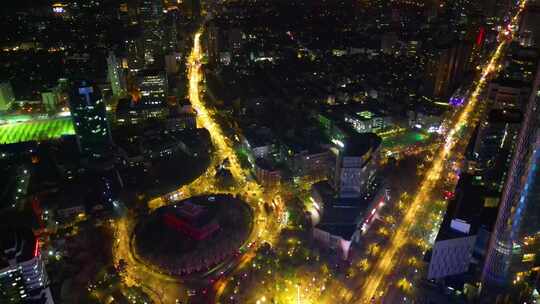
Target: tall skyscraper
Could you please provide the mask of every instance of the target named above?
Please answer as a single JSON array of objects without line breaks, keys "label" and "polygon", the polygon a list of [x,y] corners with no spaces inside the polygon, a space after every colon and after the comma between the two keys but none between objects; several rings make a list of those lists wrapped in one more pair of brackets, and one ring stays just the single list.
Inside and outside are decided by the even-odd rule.
[{"label": "tall skyscraper", "polygon": [[138,71],[144,67],[144,50],[142,40],[137,37],[132,37],[126,41],[126,46],[128,53],[128,57],[127,55],[129,69],[132,71]]},{"label": "tall skyscraper", "polygon": [[174,53],[173,51],[173,53],[165,55],[165,70],[167,74],[167,76],[176,76],[180,70],[181,54],[179,53]]},{"label": "tall skyscraper", "polygon": [[35,303],[54,304],[48,285],[48,279],[44,264],[40,253],[38,239],[37,241],[30,229],[8,229],[8,231],[3,231],[0,237],[0,303],[11,304]]},{"label": "tall skyscraper", "polygon": [[180,45],[179,40],[178,22],[181,18],[180,13],[178,9],[171,9],[173,10],[168,10],[165,16],[165,40],[164,47],[167,52],[173,52],[178,51]]},{"label": "tall skyscraper", "polygon": [[[478,135],[474,143],[473,154],[473,158],[477,163],[476,168],[483,171],[492,169],[498,166],[498,158],[502,151],[510,153],[514,149],[517,135],[519,131],[522,120],[522,114],[520,110],[514,109],[494,109],[489,112],[487,119],[480,124]],[[504,153],[507,159],[506,153]]]},{"label": "tall skyscraper", "polygon": [[167,93],[167,79],[166,74],[160,71],[150,70],[146,70],[139,73],[138,77],[138,86],[140,90],[141,97],[140,102],[145,105],[156,105],[165,104]]},{"label": "tall skyscraper", "polygon": [[472,44],[465,42],[456,42],[455,44],[448,48],[441,50],[436,66],[437,66],[435,74],[434,85],[434,96],[441,97],[445,97],[451,94],[456,89],[460,79],[463,77],[464,73],[468,68],[467,66],[472,49]]},{"label": "tall skyscraper", "polygon": [[349,198],[360,197],[366,194],[371,183],[373,182],[379,167],[379,154],[381,143],[381,138],[373,133],[363,133],[358,135],[348,138],[343,151],[340,151],[336,159],[335,185],[339,190],[339,196],[343,198]]},{"label": "tall skyscraper", "polygon": [[527,257],[537,252],[538,248],[530,245],[539,244],[536,239],[540,230],[540,173],[537,169],[540,164],[540,121],[538,115],[538,103],[540,99],[538,92],[540,81],[539,74],[537,70],[532,92],[529,98],[520,132],[502,195],[496,223],[492,235],[482,276],[482,287],[486,294],[496,294],[505,290],[500,287],[507,287],[526,272],[527,264],[531,260]]},{"label": "tall skyscraper", "polygon": [[160,58],[163,52],[163,44],[164,32],[161,25],[163,17],[163,5],[161,0],[142,0],[139,5],[139,14],[140,24],[142,28],[142,41],[144,52],[144,60],[147,67],[155,64],[157,59]]},{"label": "tall skyscraper", "polygon": [[198,19],[201,15],[201,9],[202,11],[201,5],[201,1],[199,0],[187,0],[185,1],[184,2],[186,11],[189,12],[189,15],[192,20]]},{"label": "tall skyscraper", "polygon": [[540,2],[536,1],[529,1],[528,5],[523,15],[519,29],[518,37],[521,44],[528,47],[533,47],[540,48]]},{"label": "tall skyscraper", "polygon": [[50,113],[56,111],[58,107],[59,103],[59,94],[53,90],[49,91],[46,91],[41,93],[42,99],[42,103],[46,111]]},{"label": "tall skyscraper", "polygon": [[207,33],[207,50],[208,58],[210,63],[215,64],[219,61],[219,29],[215,23],[211,22],[208,26],[206,33]]},{"label": "tall skyscraper", "polygon": [[0,83],[0,111],[4,111],[9,109],[11,103],[15,101],[15,99],[12,87],[10,83],[4,82],[6,83]]},{"label": "tall skyscraper", "polygon": [[119,96],[125,93],[127,88],[126,77],[124,69],[122,68],[118,59],[114,53],[110,52],[107,59],[108,73],[108,79],[111,85],[112,91],[114,96]]},{"label": "tall skyscraper", "polygon": [[161,0],[141,0],[139,6],[139,14],[141,22],[148,24],[155,23],[159,22],[160,17],[163,12],[163,5]]},{"label": "tall skyscraper", "polygon": [[69,98],[70,109],[75,129],[80,151],[84,156],[94,159],[99,159],[105,157],[109,152],[112,142],[109,125],[107,120],[105,103],[104,102],[98,88],[87,81],[75,81],[72,85]]}]

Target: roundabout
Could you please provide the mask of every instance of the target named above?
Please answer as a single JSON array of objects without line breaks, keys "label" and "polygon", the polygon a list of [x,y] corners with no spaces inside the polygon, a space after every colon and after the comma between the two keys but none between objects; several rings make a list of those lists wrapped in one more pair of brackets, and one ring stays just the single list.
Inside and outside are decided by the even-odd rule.
[{"label": "roundabout", "polygon": [[183,200],[173,204],[158,208],[147,217],[143,219],[136,225],[133,236],[133,249],[136,255],[141,261],[162,273],[177,277],[182,277],[200,274],[214,268],[228,259],[238,256],[240,247],[246,242],[252,229],[252,212],[250,207],[241,200],[231,195],[214,195],[210,196],[198,196]]}]

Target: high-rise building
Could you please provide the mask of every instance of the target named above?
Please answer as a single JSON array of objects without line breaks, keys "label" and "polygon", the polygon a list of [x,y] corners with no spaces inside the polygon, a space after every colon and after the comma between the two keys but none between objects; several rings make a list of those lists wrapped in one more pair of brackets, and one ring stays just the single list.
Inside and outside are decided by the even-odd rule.
[{"label": "high-rise building", "polygon": [[117,119],[117,123],[122,124],[136,124],[149,119],[164,119],[169,113],[169,109],[167,103],[167,77],[165,72],[158,70],[142,70],[137,76],[137,84],[139,91],[139,96],[130,100],[126,99],[120,100],[116,111]]},{"label": "high-rise building", "polygon": [[5,83],[0,83],[0,111],[3,111],[8,110],[11,105],[11,103],[15,101],[15,99],[12,87],[10,83],[4,82]]},{"label": "high-rise building", "polygon": [[391,54],[394,52],[394,48],[396,45],[398,41],[398,35],[394,32],[388,32],[381,35],[381,49],[383,53],[387,54]]},{"label": "high-rise building", "polygon": [[59,102],[60,104],[59,98],[59,94],[53,90],[49,91],[46,91],[41,93],[42,99],[42,103],[46,111],[50,113],[51,112],[55,112],[58,108]]},{"label": "high-rise building", "polygon": [[119,20],[123,21],[124,24],[128,24],[128,16],[129,6],[127,2],[128,1],[120,1],[120,3],[118,5],[118,12],[117,10]]},{"label": "high-rise building", "polygon": [[112,142],[109,125],[107,119],[105,104],[97,87],[89,82],[84,81],[75,81],[72,85],[69,98],[70,109],[80,151],[85,157],[89,157],[93,159],[99,159],[105,157],[110,150]]},{"label": "high-rise building", "polygon": [[108,79],[111,85],[112,91],[114,96],[119,96],[125,93],[127,86],[127,82],[125,72],[121,65],[116,56],[113,52],[110,52],[107,59],[108,75]]},{"label": "high-rise building", "polygon": [[144,66],[144,50],[142,42],[138,37],[133,37],[125,41],[128,55],[127,56],[128,66],[131,71],[136,71],[141,70]]},{"label": "high-rise building", "polygon": [[504,69],[497,78],[490,82],[488,89],[488,100],[491,108],[512,111],[510,110],[515,109],[521,112],[525,111],[526,104],[531,92],[531,85],[534,79],[539,58],[539,54],[537,50],[532,48],[525,48],[514,42],[510,47],[504,61]]},{"label": "high-rise building", "polygon": [[429,263],[428,279],[432,280],[444,288],[449,287],[457,291],[464,292],[466,284],[474,284],[479,280],[485,260],[488,246],[496,221],[501,194],[509,165],[508,160],[512,155],[515,148],[523,114],[517,109],[492,109],[480,126],[467,147],[468,172],[461,173],[458,184],[447,209],[439,231],[428,257]]},{"label": "high-rise building", "polygon": [[475,247],[477,252],[482,252],[487,241],[493,224],[496,213],[496,208],[485,204],[487,193],[485,187],[475,182],[481,176],[472,176],[465,174],[460,177],[456,192],[455,198],[449,203],[442,223],[432,248],[429,257],[429,266],[427,278],[438,280],[446,277],[459,275],[468,272],[474,262],[474,257]]},{"label": "high-rise building", "polygon": [[498,24],[502,23],[504,17],[508,17],[508,15],[512,10],[515,5],[515,1],[509,0],[481,0],[476,2],[480,12],[486,19],[487,24]]},{"label": "high-rise building", "polygon": [[207,49],[208,59],[210,63],[215,64],[218,62],[219,58],[219,29],[214,22],[213,22],[208,25],[207,32]]},{"label": "high-rise building", "polygon": [[165,104],[167,93],[167,87],[168,83],[166,75],[164,72],[153,70],[145,70],[138,74],[137,78],[141,96],[140,103],[147,105],[154,105]]},{"label": "high-rise building", "polygon": [[161,25],[163,17],[163,5],[161,0],[142,0],[139,4],[139,13],[140,25],[142,28],[142,41],[144,57],[144,62],[147,67],[155,64],[157,59],[161,57],[163,50],[164,31]]},{"label": "high-rise building", "polygon": [[519,28],[518,38],[520,42],[523,46],[540,48],[540,2],[536,1],[529,1],[528,5],[523,14]]},{"label": "high-rise building", "polygon": [[379,164],[379,153],[381,142],[381,138],[373,133],[364,133],[350,137],[345,144],[343,150],[339,152],[337,159],[335,182],[336,188],[339,189],[339,196],[344,198],[361,197],[367,192],[369,185],[374,181]]},{"label": "high-rise building", "polygon": [[172,52],[177,51],[180,47],[179,38],[178,23],[181,18],[180,13],[178,9],[171,9],[167,11],[165,18],[165,40],[164,47],[167,52]]},{"label": "high-rise building", "polygon": [[[473,158],[477,163],[476,167],[482,171],[490,169],[498,165],[497,159],[502,150],[509,152],[513,151],[522,120],[522,111],[515,109],[494,109],[489,112],[487,119],[480,125],[478,135],[474,143],[473,154]],[[505,154],[505,159],[509,156]]]},{"label": "high-rise building", "polygon": [[180,70],[180,66],[181,54],[179,53],[172,53],[165,56],[165,69],[168,77],[169,76],[175,76]]},{"label": "high-rise building", "polygon": [[536,254],[538,247],[530,244],[540,244],[536,239],[540,230],[540,173],[537,169],[540,164],[540,134],[539,130],[540,122],[538,114],[538,103],[540,99],[538,92],[540,85],[540,74],[537,70],[531,94],[525,110],[524,119],[519,135],[517,143],[510,165],[501,199],[496,223],[492,235],[482,276],[482,287],[486,295],[496,295],[505,291],[503,287],[507,287],[513,282],[519,281],[532,266],[530,256]]},{"label": "high-rise building", "polygon": [[9,229],[3,232],[0,237],[0,302],[5,304],[18,303],[35,303],[54,304],[48,285],[48,279],[44,264],[40,254],[39,243],[30,229]]},{"label": "high-rise building", "polygon": [[139,13],[140,21],[146,24],[154,24],[159,23],[159,20],[163,12],[163,5],[161,0],[141,0],[139,4]]},{"label": "high-rise building", "polygon": [[231,52],[235,53],[239,51],[241,48],[243,44],[244,40],[244,35],[241,29],[237,28],[233,28],[228,31],[229,45]]},{"label": "high-rise building", "polygon": [[183,2],[185,6],[184,8],[188,13],[189,17],[193,20],[200,18],[202,9],[201,6],[201,0],[186,0]]},{"label": "high-rise building", "polygon": [[464,42],[459,42],[452,45],[451,47],[441,50],[436,65],[436,69],[434,81],[433,95],[439,97],[446,97],[456,89],[459,84],[459,81],[463,76],[468,67],[469,58],[472,50],[472,44]]}]

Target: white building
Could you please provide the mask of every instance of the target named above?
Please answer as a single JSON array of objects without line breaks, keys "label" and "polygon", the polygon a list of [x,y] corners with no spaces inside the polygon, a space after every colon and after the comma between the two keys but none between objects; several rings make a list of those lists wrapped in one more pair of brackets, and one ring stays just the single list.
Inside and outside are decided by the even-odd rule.
[{"label": "white building", "polygon": [[436,279],[458,274],[465,273],[469,268],[473,251],[476,241],[476,235],[471,235],[465,234],[461,237],[451,238],[437,241],[432,248],[432,254],[428,272],[428,279]]},{"label": "white building", "polygon": [[34,236],[31,230],[21,230],[5,231],[1,237],[0,266],[0,303],[25,303],[31,300],[41,300],[45,304],[54,304],[48,285],[48,279],[43,261],[40,253],[39,242]]},{"label": "white building", "polygon": [[380,154],[381,138],[373,133],[365,133],[345,143],[345,147],[338,155],[337,160],[334,185],[339,189],[340,197],[361,197],[366,191],[368,186],[373,179],[379,166]]}]

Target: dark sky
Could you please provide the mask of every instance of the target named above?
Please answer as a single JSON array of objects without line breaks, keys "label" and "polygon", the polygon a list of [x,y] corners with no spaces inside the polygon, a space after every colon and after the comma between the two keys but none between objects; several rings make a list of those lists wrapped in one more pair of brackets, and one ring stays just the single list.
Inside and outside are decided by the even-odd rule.
[{"label": "dark sky", "polygon": [[46,5],[52,2],[52,0],[2,0],[2,7],[6,9],[22,9],[27,8],[38,5],[36,6]]}]

